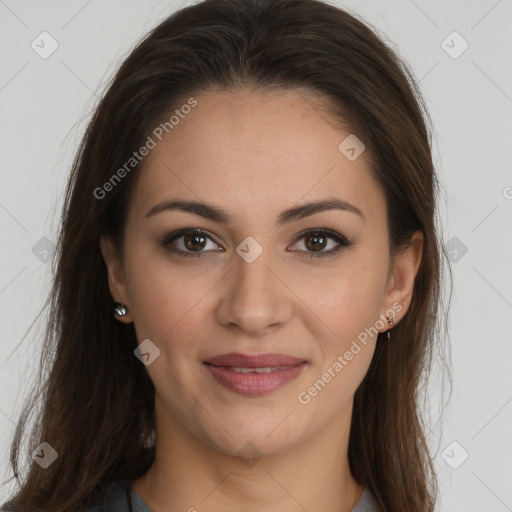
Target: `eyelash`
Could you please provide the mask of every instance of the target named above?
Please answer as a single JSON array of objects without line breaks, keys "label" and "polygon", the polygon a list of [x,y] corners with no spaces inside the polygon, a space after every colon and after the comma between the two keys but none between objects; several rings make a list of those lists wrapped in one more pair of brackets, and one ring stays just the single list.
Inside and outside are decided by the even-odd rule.
[{"label": "eyelash", "polygon": [[[331,256],[339,252],[344,248],[350,247],[353,243],[348,240],[342,235],[326,228],[321,228],[317,229],[308,229],[298,234],[294,244],[309,235],[323,235],[336,241],[339,246],[324,252],[307,252],[307,254],[299,254],[303,257],[313,258]],[[217,245],[211,238],[208,232],[199,228],[184,228],[168,234],[160,241],[160,245],[166,250],[184,257],[201,257],[207,251],[202,251],[194,252],[177,249],[170,244],[177,239],[189,234],[205,236]],[[301,253],[305,251],[294,250],[293,252]]]}]

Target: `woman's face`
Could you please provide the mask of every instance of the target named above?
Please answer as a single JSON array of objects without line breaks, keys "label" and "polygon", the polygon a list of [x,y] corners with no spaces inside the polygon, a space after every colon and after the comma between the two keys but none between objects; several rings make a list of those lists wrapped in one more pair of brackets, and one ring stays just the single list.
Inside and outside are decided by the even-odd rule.
[{"label": "woman's face", "polygon": [[[377,332],[389,329],[384,316],[391,314],[396,325],[408,307],[420,253],[411,251],[393,262],[389,261],[386,210],[383,193],[369,173],[367,155],[353,136],[339,146],[351,133],[338,130],[325,112],[314,107],[314,100],[291,91],[265,95],[247,90],[197,94],[197,105],[174,126],[149,152],[133,192],[126,222],[124,262],[116,260],[108,239],[100,244],[109,269],[109,286],[114,299],[127,305],[129,313],[122,321],[134,322],[137,338],[156,391],[155,403],[159,439],[163,430],[182,433],[225,453],[234,453],[253,444],[256,452],[269,455],[300,444],[321,434],[349,428],[353,396],[371,363]],[[234,353],[246,355],[281,354],[297,360],[217,360],[217,366],[205,362],[217,356]],[[172,201],[204,203],[209,207],[195,207],[195,213],[164,205]],[[302,207],[329,200],[351,204],[346,209]],[[175,231],[194,228],[204,230],[204,234],[183,233],[174,238]],[[270,372],[254,373],[255,365],[270,367]],[[226,218],[219,221],[214,212],[221,211]],[[246,371],[233,370],[232,366],[245,367]],[[330,233],[315,233],[324,227]]]}]

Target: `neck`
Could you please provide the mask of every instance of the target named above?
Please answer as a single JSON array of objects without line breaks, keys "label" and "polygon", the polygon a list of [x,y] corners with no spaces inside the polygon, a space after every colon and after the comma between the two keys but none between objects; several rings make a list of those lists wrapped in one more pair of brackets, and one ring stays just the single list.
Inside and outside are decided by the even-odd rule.
[{"label": "neck", "polygon": [[[282,452],[264,455],[253,453],[254,458],[243,459],[223,452],[203,442],[176,424],[164,426],[157,421],[157,444],[155,461],[147,473],[132,483],[132,487],[154,512],[207,510],[211,512],[240,509],[248,511],[288,512],[297,511],[299,507],[306,510],[327,510],[339,512],[350,512],[362,494],[364,488],[351,476],[347,453],[351,410],[324,428],[321,435]],[[251,455],[248,443],[247,454]]]}]

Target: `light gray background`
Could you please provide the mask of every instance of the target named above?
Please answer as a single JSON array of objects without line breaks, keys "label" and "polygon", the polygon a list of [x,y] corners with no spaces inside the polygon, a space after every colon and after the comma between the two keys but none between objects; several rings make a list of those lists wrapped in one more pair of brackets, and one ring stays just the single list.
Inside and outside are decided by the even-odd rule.
[{"label": "light gray background", "polygon": [[[441,502],[438,510],[445,512],[512,511],[512,379],[511,375],[512,263],[512,178],[510,152],[512,141],[512,30],[512,0],[452,1],[338,1],[370,22],[394,43],[420,81],[436,130],[434,158],[446,195],[441,197],[442,236],[453,256],[454,292],[449,319],[453,366],[453,392],[442,423],[438,423],[428,438],[437,452],[436,460],[441,482]],[[45,261],[48,242],[55,243],[64,183],[81,134],[104,85],[135,42],[172,11],[190,2],[148,0],[127,2],[119,0],[26,1],[0,0],[1,65],[0,70],[0,177],[0,223],[2,246],[0,257],[0,306],[3,356],[0,365],[0,477],[3,481],[11,475],[7,465],[8,445],[39,356],[38,328],[22,339],[42,305],[50,282],[50,264]],[[44,30],[50,33],[60,46],[47,60],[40,57],[30,45]],[[448,36],[456,30],[470,47],[455,59],[465,43],[457,36]],[[2,503],[13,483],[0,487]],[[436,381],[431,392],[437,401]],[[432,426],[436,423],[434,403]]]}]

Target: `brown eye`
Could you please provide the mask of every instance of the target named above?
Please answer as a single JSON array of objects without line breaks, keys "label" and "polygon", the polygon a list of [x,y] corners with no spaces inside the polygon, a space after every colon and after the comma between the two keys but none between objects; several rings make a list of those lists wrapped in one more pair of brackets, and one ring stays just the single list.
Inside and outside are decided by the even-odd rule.
[{"label": "brown eye", "polygon": [[200,234],[188,234],[183,236],[183,243],[186,248],[193,251],[197,251],[203,249],[205,245],[206,241],[206,237]]},{"label": "brown eye", "polygon": [[[301,233],[297,239],[299,241],[304,240],[303,245],[305,249],[293,249],[293,251],[305,252],[304,256],[311,257],[320,257],[333,255],[345,247],[351,246],[354,242],[350,242],[342,235],[326,228],[321,228],[319,229],[311,229]],[[329,243],[329,239],[334,242]]]},{"label": "brown eye", "polygon": [[308,250],[316,251],[320,251],[325,248],[327,241],[328,237],[322,235],[314,234],[312,235],[308,235],[305,237],[305,245]]},{"label": "brown eye", "polygon": [[[160,245],[167,251],[186,257],[197,257],[206,256],[213,251],[220,251],[224,250],[214,242],[208,232],[198,228],[186,228],[171,233],[167,235],[161,240]],[[304,248],[292,249],[292,252],[300,252],[302,256],[311,257],[316,257],[331,256],[354,243],[347,240],[343,235],[325,228],[310,229],[303,232],[297,237],[295,245],[302,243]]]},{"label": "brown eye", "polygon": [[[196,228],[187,228],[176,231],[165,236],[160,245],[169,251],[184,256],[198,257],[213,250],[217,251],[219,246],[214,242],[206,231]],[[214,247],[208,247],[209,242]]]}]

